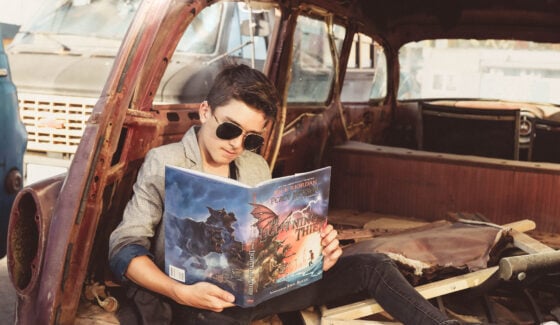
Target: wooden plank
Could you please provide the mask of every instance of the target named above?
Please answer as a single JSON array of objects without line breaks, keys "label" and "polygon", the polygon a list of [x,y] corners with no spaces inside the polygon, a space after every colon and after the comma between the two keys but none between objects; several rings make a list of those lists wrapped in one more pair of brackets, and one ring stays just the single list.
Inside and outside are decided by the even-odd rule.
[{"label": "wooden plank", "polygon": [[349,226],[368,229],[402,229],[419,226],[420,225],[427,224],[428,222],[421,220],[388,214],[384,214],[367,211],[361,211],[350,209],[338,209],[334,208],[329,211],[329,223]]},{"label": "wooden plank", "polygon": [[338,232],[337,239],[340,240],[358,239],[373,238],[374,236],[374,232],[370,230],[366,229],[339,229]]},{"label": "wooden plank", "polygon": [[534,221],[527,219],[525,219],[503,225],[502,228],[509,230],[510,234],[513,238],[513,245],[518,248],[530,254],[545,252],[555,251],[554,249],[524,233],[536,229],[536,225]]},{"label": "wooden plank", "polygon": [[525,234],[514,229],[512,229],[511,234],[513,238],[513,245],[526,252],[530,254],[555,251],[554,249]]},{"label": "wooden plank", "polygon": [[535,229],[536,227],[536,223],[532,220],[528,219],[525,219],[521,220],[506,224],[501,227],[506,228],[510,228],[515,231],[518,232],[527,232]]},{"label": "wooden plank", "polygon": [[344,225],[361,228],[368,222],[379,218],[384,215],[366,211],[360,211],[349,209],[329,209],[329,223],[341,225]]},{"label": "wooden plank", "polygon": [[394,322],[384,322],[368,320],[349,320],[329,319],[322,319],[321,321],[321,325],[393,325],[400,324],[402,323]]},{"label": "wooden plank", "polygon": [[393,217],[382,217],[369,221],[365,224],[363,228],[378,231],[385,231],[387,232],[405,230],[420,227],[429,224],[429,222]]},{"label": "wooden plank", "polygon": [[303,320],[303,323],[307,325],[321,325],[321,318],[319,314],[314,308],[311,311],[309,308],[300,311],[301,316]]},{"label": "wooden plank", "polygon": [[533,230],[536,228],[535,222],[529,219],[524,219],[502,225],[498,225],[490,222],[476,220],[462,219],[458,219],[457,221],[465,223],[482,225],[491,226],[503,229],[507,231],[515,230],[519,232],[525,232]]}]

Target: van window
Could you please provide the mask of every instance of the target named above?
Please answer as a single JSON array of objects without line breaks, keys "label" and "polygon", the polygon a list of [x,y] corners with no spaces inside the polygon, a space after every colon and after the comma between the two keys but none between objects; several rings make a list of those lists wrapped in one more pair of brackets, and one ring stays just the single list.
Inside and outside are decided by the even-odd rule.
[{"label": "van window", "polygon": [[[267,53],[269,37],[274,28],[274,16],[271,12],[267,10],[251,9],[247,7],[245,3],[238,3],[238,10],[234,11],[233,22],[231,26],[231,33],[228,46],[228,52],[233,56],[245,58],[253,58],[256,60],[264,61],[267,57]],[[242,27],[249,25],[250,22],[255,25],[253,33],[253,43],[251,43],[251,35],[249,30]]]},{"label": "van window", "polygon": [[386,74],[387,67],[385,55],[382,46],[366,35],[357,32],[354,36],[354,38],[350,53],[341,94],[341,100],[344,102],[366,102],[372,99],[379,99],[386,97],[387,72]]},{"label": "van window", "polygon": [[[99,47],[101,43],[97,41],[79,41],[75,36],[99,39],[108,39],[121,40],[126,32],[130,23],[138,8],[140,0],[123,1],[119,0],[55,0],[46,2],[42,8],[41,13],[25,31],[24,38],[33,35],[40,35],[50,40],[53,44],[58,43],[73,51],[77,48],[90,47]],[[224,26],[222,15],[224,4],[219,2],[204,9],[193,21],[182,37],[176,51],[194,54],[211,54],[215,52],[220,34],[220,27]],[[111,44],[116,50],[119,44]]]},{"label": "van window", "polygon": [[[155,103],[190,103],[203,101],[215,76],[225,65],[233,63],[246,64],[262,71],[264,67],[268,51],[268,45],[274,31],[274,23],[279,11],[274,6],[251,8],[245,2],[221,1],[204,8],[186,30],[179,43],[166,70],[157,93]],[[184,92],[185,88],[189,88],[190,92]],[[252,25],[252,30],[248,27]]]},{"label": "van window", "polygon": [[102,38],[122,39],[124,36],[141,1],[142,0],[131,0],[127,1],[115,0],[49,0],[44,3],[39,11],[39,15],[35,18],[30,26],[26,28],[26,32],[34,34],[49,34],[91,36]]},{"label": "van window", "polygon": [[[304,16],[299,16],[297,23],[294,39],[291,83],[289,89],[288,98],[288,102],[297,103],[325,103],[328,99],[335,75],[332,53],[330,49],[330,45],[327,25],[326,21],[311,18]],[[339,54],[345,32],[345,28],[334,24],[333,29],[337,51]]]},{"label": "van window", "polygon": [[374,69],[373,83],[370,95],[370,99],[381,99],[387,97],[387,76],[388,78],[387,61],[386,56],[382,47],[379,45],[374,47]]},{"label": "van window", "polygon": [[219,36],[219,30],[222,20],[222,11],[223,7],[221,3],[217,3],[202,10],[189,26],[183,35],[175,51],[178,52],[208,54],[214,53],[216,50],[217,41]]}]

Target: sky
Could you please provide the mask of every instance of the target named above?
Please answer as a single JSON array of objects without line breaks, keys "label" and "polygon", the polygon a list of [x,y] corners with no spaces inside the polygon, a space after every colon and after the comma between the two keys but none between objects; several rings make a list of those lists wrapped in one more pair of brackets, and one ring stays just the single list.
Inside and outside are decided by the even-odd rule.
[{"label": "sky", "polygon": [[46,0],[0,0],[0,23],[6,23],[11,24],[20,25],[24,23],[30,19],[34,15],[38,7]]}]

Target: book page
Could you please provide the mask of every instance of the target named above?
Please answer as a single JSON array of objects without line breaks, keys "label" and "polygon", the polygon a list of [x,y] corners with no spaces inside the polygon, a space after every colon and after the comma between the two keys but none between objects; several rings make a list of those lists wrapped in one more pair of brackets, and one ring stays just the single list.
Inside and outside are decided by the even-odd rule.
[{"label": "book page", "polygon": [[318,280],[322,277],[322,268],[323,262],[320,232],[327,222],[330,187],[330,168],[324,168],[307,173],[299,174],[288,177],[278,178],[260,185],[257,189],[253,189],[253,208],[252,214],[256,220],[254,224],[255,238],[252,244],[255,269],[253,273],[256,279],[252,285],[254,300],[247,303],[256,303],[285,293]]}]

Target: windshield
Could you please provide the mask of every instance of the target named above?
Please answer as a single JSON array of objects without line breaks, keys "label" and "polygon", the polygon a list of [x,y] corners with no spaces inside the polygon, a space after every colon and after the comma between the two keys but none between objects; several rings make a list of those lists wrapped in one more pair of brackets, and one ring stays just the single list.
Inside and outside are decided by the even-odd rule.
[{"label": "windshield", "polygon": [[[77,40],[83,37],[120,41],[112,45],[117,48],[123,38],[142,0],[49,0],[43,6],[30,25],[22,27],[22,33],[16,43],[27,44],[40,41],[30,36],[38,34],[51,41],[63,45],[68,49],[73,49],[77,43],[81,46],[92,47],[100,46],[100,44],[89,40],[85,43]],[[177,48],[178,52],[201,54],[214,53],[219,34],[219,27],[222,20],[223,3],[216,3],[202,11],[193,21],[183,36]]]},{"label": "windshield", "polygon": [[206,8],[195,18],[185,32],[178,45],[176,51],[182,52],[199,53],[214,53],[219,33],[222,11],[223,7],[221,3],[217,3]]},{"label": "windshield", "polygon": [[[326,21],[303,16],[298,17],[294,40],[293,49],[291,76],[291,81],[288,96],[288,101],[294,103],[324,103],[328,98],[335,75],[334,66],[334,60],[330,49],[329,34],[329,28]],[[335,44],[337,51],[341,48],[344,37],[345,31],[344,27],[339,25],[333,25],[333,33]]]},{"label": "windshield", "polygon": [[408,43],[401,48],[399,54],[401,69],[398,96],[399,100],[435,98],[469,98],[506,100],[527,102],[560,104],[560,65],[560,44],[539,43],[509,40],[470,40],[458,39],[450,40],[442,39]]},{"label": "windshield", "polygon": [[42,7],[30,25],[23,28],[26,32],[64,35],[93,36],[103,38],[111,38],[122,39],[141,1],[139,0],[48,0]]}]

